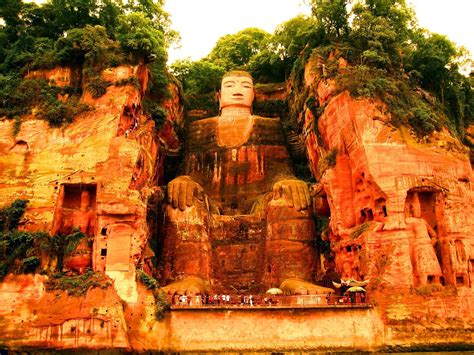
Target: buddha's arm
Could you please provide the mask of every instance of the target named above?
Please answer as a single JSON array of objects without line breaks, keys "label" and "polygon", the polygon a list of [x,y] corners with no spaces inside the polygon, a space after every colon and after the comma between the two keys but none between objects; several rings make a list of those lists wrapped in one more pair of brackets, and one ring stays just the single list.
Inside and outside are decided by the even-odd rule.
[{"label": "buddha's arm", "polygon": [[[193,205],[195,196],[200,201],[204,201],[204,191],[201,185],[196,180],[196,178],[190,175],[182,175],[172,180],[167,187],[167,202],[174,208],[178,208],[183,211],[187,208]],[[208,148],[215,136],[215,130],[216,118],[209,118],[192,123],[188,129],[187,139],[187,151],[190,152],[200,151]]]},{"label": "buddha's arm", "polygon": [[[288,207],[295,208],[299,211],[307,209],[310,205],[311,202],[309,188],[305,182],[296,178],[293,173],[288,156],[288,161],[287,166],[280,166],[278,170],[279,175],[275,177],[273,185],[273,200],[284,200]],[[255,131],[257,139],[262,139],[266,145],[284,145],[284,139],[282,130],[278,119],[271,119],[259,118],[256,120]]]}]

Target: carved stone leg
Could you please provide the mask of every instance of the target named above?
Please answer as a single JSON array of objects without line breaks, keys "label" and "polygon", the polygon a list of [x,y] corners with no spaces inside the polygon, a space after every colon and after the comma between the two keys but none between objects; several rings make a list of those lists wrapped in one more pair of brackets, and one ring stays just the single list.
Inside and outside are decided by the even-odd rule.
[{"label": "carved stone leg", "polygon": [[294,208],[287,207],[285,203],[281,200],[276,201],[272,200],[267,207],[267,223],[265,249],[265,259],[264,282],[265,287],[277,287],[286,279],[293,278],[297,278],[312,282],[316,263],[314,246],[315,230],[315,226],[309,209],[298,211]]},{"label": "carved stone leg", "polygon": [[181,280],[190,277],[198,277],[205,281],[209,280],[210,272],[210,257],[211,249],[209,239],[208,212],[204,202],[196,201],[193,206],[187,207],[183,212],[178,208],[174,208],[169,204],[166,208],[166,214],[165,218],[163,254],[165,263],[164,276],[166,282]]}]

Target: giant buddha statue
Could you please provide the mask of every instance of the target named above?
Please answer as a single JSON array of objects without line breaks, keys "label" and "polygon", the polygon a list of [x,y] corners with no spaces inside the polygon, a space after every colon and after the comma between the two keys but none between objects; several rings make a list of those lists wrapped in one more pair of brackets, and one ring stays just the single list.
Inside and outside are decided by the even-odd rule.
[{"label": "giant buddha statue", "polygon": [[232,71],[224,74],[219,95],[220,116],[194,121],[189,127],[186,139],[187,148],[184,160],[184,174],[168,183],[163,238],[164,283],[184,285],[195,283],[212,286],[216,290],[238,291],[257,290],[278,286],[286,279],[312,280],[315,266],[314,236],[315,228],[310,207],[311,201],[307,184],[295,177],[280,123],[279,118],[264,118],[252,114],[251,109],[254,98],[253,78],[245,71]]}]

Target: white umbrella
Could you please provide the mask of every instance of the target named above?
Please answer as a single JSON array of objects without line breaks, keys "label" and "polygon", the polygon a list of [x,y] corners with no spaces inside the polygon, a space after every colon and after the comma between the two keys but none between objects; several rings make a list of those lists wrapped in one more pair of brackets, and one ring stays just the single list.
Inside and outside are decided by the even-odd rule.
[{"label": "white umbrella", "polygon": [[281,289],[277,288],[271,288],[269,289],[265,292],[265,293],[273,295],[276,295],[283,294],[283,291]]}]

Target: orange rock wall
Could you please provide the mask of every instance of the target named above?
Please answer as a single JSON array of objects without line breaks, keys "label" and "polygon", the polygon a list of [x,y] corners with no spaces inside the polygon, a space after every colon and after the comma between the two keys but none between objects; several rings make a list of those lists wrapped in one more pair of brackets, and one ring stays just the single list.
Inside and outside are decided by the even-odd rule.
[{"label": "orange rock wall", "polygon": [[[74,122],[64,128],[50,128],[47,122],[24,116],[20,132],[14,137],[12,133],[13,121],[4,119],[0,120],[0,195],[5,206],[17,198],[30,200],[21,228],[28,230],[44,230],[50,233],[56,233],[62,216],[60,207],[67,198],[68,186],[93,186],[94,216],[94,245],[93,266],[95,270],[104,271],[117,281],[115,285],[121,297],[131,300],[137,297],[135,282],[135,266],[140,258],[150,234],[146,220],[146,211],[147,198],[153,194],[166,149],[159,148],[169,146],[178,149],[174,132],[168,130],[160,140],[155,137],[153,124],[141,116],[141,97],[146,88],[148,73],[146,67],[122,66],[105,70],[102,75],[110,84],[105,95],[94,100],[86,90],[80,101],[89,104],[92,109],[75,118]],[[168,108],[169,120],[182,121],[181,113],[176,96],[165,103]],[[44,72],[30,75],[49,76],[54,80],[59,77],[67,83],[67,70],[61,68],[56,71]],[[142,88],[138,89],[130,85],[114,85],[117,81],[137,76]]]},{"label": "orange rock wall", "polygon": [[[472,291],[474,258],[474,203],[473,175],[467,149],[445,129],[423,139],[419,139],[406,127],[395,128],[389,124],[390,116],[381,102],[365,99],[353,99],[348,92],[337,93],[334,81],[322,78],[324,69],[320,58],[312,58],[306,66],[305,75],[305,85],[312,96],[324,110],[320,117],[315,118],[310,109],[306,108],[303,118],[306,134],[306,145],[312,171],[320,180],[324,191],[320,195],[328,201],[330,209],[330,226],[329,236],[337,270],[343,278],[371,279],[373,288],[384,287],[409,290],[435,281]],[[438,243],[432,246],[427,233],[432,228]],[[327,157],[331,152],[337,155],[333,166],[327,164]],[[442,271],[441,279],[437,280],[436,268],[429,265],[439,264]],[[420,214],[419,218],[409,218],[412,213]],[[341,59],[339,66],[347,65]]]},{"label": "orange rock wall", "polygon": [[382,345],[383,333],[383,326],[373,309],[298,309],[288,310],[236,309],[234,310],[214,310],[210,311],[194,310],[177,310],[168,315],[163,322],[150,324],[146,329],[142,328],[131,340],[131,345],[135,350],[156,349],[163,351],[174,351],[178,349],[182,351],[242,351],[307,350],[374,350]]},{"label": "orange rock wall", "polygon": [[121,300],[111,286],[105,289],[96,288],[88,292],[85,297],[72,297],[61,291],[51,292],[45,292],[43,284],[45,277],[38,275],[21,275],[19,276],[8,276],[0,285],[0,323],[2,343],[10,349],[47,348],[52,349],[73,349],[84,348],[95,349],[106,348],[129,349],[129,344]]}]

